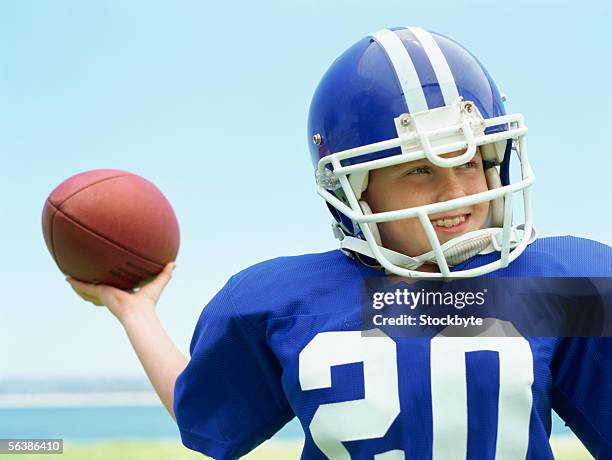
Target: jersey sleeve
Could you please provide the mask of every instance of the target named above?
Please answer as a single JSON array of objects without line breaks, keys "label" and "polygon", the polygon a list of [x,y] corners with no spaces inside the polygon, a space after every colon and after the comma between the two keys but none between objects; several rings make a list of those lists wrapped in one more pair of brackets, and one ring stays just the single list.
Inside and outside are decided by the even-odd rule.
[{"label": "jersey sleeve", "polygon": [[182,441],[185,446],[219,460],[239,458],[273,435],[294,416],[281,386],[281,367],[261,332],[255,329],[252,322],[241,316],[233,302],[231,279],[204,309],[197,323],[190,346],[191,359],[176,381],[174,393],[174,410]]},{"label": "jersey sleeve", "polygon": [[612,337],[575,337],[561,339],[553,366],[553,382],[552,394],[553,408],[579,438],[594,457],[596,459],[612,459]]}]

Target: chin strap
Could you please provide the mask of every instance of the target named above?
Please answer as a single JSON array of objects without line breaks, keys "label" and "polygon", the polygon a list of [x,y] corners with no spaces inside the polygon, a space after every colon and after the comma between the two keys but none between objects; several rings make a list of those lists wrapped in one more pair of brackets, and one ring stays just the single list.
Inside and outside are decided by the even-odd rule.
[{"label": "chin strap", "polygon": [[[452,239],[441,245],[442,251],[449,266],[455,266],[479,254],[486,254],[496,251],[501,252],[503,233],[503,228],[496,227],[473,231]],[[413,270],[426,263],[438,263],[433,250],[419,256],[411,257],[378,245],[378,249],[389,262],[393,264],[409,270]],[[334,225],[334,234],[340,241],[341,249],[352,251],[376,259],[368,243],[362,239],[346,235],[339,226]],[[510,235],[510,249],[516,247],[521,240],[517,232],[524,232],[524,225],[520,224],[511,228]],[[532,243],[537,237],[535,229],[532,229],[528,244]]]}]

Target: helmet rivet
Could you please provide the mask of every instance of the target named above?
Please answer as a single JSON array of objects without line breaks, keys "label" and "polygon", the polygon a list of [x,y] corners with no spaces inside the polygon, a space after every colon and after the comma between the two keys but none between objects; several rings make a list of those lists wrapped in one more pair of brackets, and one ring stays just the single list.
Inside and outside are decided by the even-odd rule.
[{"label": "helmet rivet", "polygon": [[405,127],[410,125],[410,120],[409,116],[403,116],[400,120],[400,124]]},{"label": "helmet rivet", "polygon": [[315,145],[319,145],[322,143],[322,139],[321,135],[317,133],[313,135],[312,140]]},{"label": "helmet rivet", "polygon": [[465,111],[468,113],[472,113],[473,107],[471,103],[466,103],[464,107]]}]

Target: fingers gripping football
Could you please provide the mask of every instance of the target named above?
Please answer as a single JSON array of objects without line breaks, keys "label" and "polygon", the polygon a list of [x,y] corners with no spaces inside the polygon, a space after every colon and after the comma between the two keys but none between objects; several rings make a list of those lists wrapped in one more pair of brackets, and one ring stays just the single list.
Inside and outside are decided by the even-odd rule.
[{"label": "fingers gripping football", "polygon": [[138,292],[140,295],[149,299],[156,304],[162,292],[172,277],[172,273],[176,266],[176,263],[172,262],[167,264],[161,272],[152,280],[143,285]]},{"label": "fingers gripping football", "polygon": [[99,285],[83,282],[70,277],[66,277],[66,281],[70,284],[74,291],[84,300],[92,303],[97,306],[103,306],[115,303],[120,300],[120,295],[130,295],[125,292],[113,287],[105,285]]},{"label": "fingers gripping football", "polygon": [[170,280],[176,264],[172,262],[166,265],[162,271],[154,278],[142,286],[139,290],[132,292],[123,290],[107,285],[100,285],[82,282],[71,277],[66,277],[66,281],[70,284],[73,290],[84,300],[92,303],[97,306],[106,306],[118,317],[122,316],[123,311],[128,309],[130,305],[142,302],[149,303],[155,305],[159,299],[161,293]]}]

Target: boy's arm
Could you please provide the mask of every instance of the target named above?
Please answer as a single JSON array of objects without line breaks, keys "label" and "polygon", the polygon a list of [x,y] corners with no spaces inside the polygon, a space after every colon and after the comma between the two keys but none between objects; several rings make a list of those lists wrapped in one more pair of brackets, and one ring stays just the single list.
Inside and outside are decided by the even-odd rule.
[{"label": "boy's arm", "polygon": [[147,375],[163,404],[175,421],[176,419],[173,408],[174,392],[175,383],[178,376],[186,367],[188,360],[180,351],[166,332],[154,311],[144,310],[130,315],[124,319],[123,326],[136,353]]},{"label": "boy's arm", "polygon": [[179,350],[163,328],[156,314],[156,305],[162,292],[170,280],[175,264],[170,262],[157,277],[135,292],[127,292],[111,286],[85,283],[70,277],[65,278],[71,286],[81,298],[98,306],[106,306],[122,324],[136,353],[160,399],[172,417],[176,420],[173,409],[174,389],[176,380],[181,371],[186,367],[188,360]]},{"label": "boy's arm", "polygon": [[553,408],[579,438],[596,459],[612,459],[612,425],[610,421],[610,401],[612,401],[612,337],[567,337],[560,340],[552,368],[552,396]]}]

